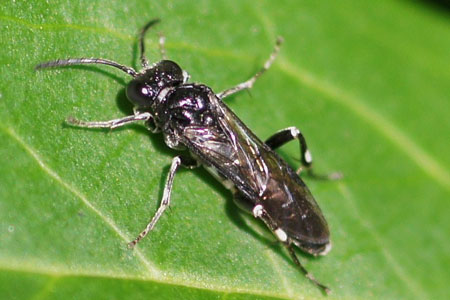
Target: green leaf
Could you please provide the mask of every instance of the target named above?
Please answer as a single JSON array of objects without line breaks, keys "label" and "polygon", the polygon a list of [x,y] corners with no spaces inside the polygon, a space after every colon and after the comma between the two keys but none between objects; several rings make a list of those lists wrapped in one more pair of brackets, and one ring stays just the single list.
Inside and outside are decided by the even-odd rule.
[{"label": "green leaf", "polygon": [[[318,172],[342,171],[346,178],[335,183],[306,180],[330,224],[334,248],[326,258],[300,257],[306,268],[333,290],[328,299],[443,299],[448,297],[450,234],[448,207],[450,188],[449,156],[450,32],[448,13],[418,1],[123,1],[9,1],[0,8],[1,39],[0,68],[0,299],[190,299],[319,298],[323,296],[295,267],[288,256],[261,224],[237,212],[229,192],[202,170],[180,172],[175,179],[171,209],[161,219],[154,231],[131,252],[125,245],[137,235],[158,207],[171,158],[177,152],[167,149],[159,135],[152,135],[139,125],[111,132],[67,128],[62,124],[67,115],[86,120],[107,120],[132,113],[123,93],[127,75],[108,67],[77,67],[34,72],[35,64],[53,59],[75,57],[105,57],[132,66],[139,65],[135,33],[149,20],[158,16],[163,22],[146,37],[149,59],[158,60],[157,32],[166,34],[168,55],[190,73],[195,82],[204,82],[217,92],[243,81],[256,72],[269,54],[278,34],[286,39],[278,59],[250,92],[231,97],[228,104],[254,132],[264,139],[283,127],[298,126],[308,139]],[[294,142],[279,151],[290,163],[298,166],[298,146]]]}]

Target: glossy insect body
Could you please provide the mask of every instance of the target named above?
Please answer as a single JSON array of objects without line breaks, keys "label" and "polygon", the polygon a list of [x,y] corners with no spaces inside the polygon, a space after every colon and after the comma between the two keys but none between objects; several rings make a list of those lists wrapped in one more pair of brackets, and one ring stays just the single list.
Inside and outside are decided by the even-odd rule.
[{"label": "glossy insect body", "polygon": [[[181,125],[177,134],[181,142],[190,150],[193,155],[213,173],[218,173],[220,180],[235,193],[235,199],[239,206],[260,218],[274,231],[283,242],[291,240],[304,250],[312,254],[322,253],[329,246],[329,233],[327,224],[319,208],[307,187],[287,163],[283,160],[266,144],[259,140],[217,96],[208,87],[191,85],[186,88],[195,90],[194,94],[199,95],[203,92],[204,107],[210,107],[197,115],[194,121],[187,126]],[[210,121],[208,117],[213,114],[215,118]]]},{"label": "glossy insect body", "polygon": [[[169,147],[180,150],[188,150],[189,155],[182,154],[173,159],[160,207],[148,225],[130,245],[134,246],[151,231],[170,203],[170,194],[175,174],[180,165],[191,168],[202,165],[233,192],[235,202],[243,209],[253,214],[255,218],[260,218],[286,247],[294,261],[309,279],[326,292],[330,291],[313,278],[299,262],[292,246],[295,245],[304,251],[313,255],[326,254],[331,248],[328,225],[320,209],[309,190],[297,174],[274,150],[289,141],[297,138],[300,143],[302,163],[310,172],[312,159],[304,138],[298,129],[292,127],[280,131],[264,142],[254,135],[243,123],[224,103],[222,99],[241,90],[250,88],[259,76],[270,67],[278,52],[282,39],[278,39],[274,51],[262,69],[249,80],[221,93],[216,94],[206,85],[188,83],[189,77],[175,62],[164,59],[149,67],[145,57],[143,37],[147,29],[158,21],[154,19],[144,27],[140,36],[141,59],[144,70],[138,73],[133,69],[105,59],[75,59],[59,60],[38,65],[38,69],[50,67],[84,64],[105,64],[118,68],[135,78],[127,85],[126,94],[135,107],[135,114],[115,120],[97,122],[84,122],[72,118],[67,120],[70,124],[83,127],[109,128],[113,129],[137,121],[143,121],[154,132],[162,132],[166,143]],[[164,58],[163,38],[160,38],[161,51]]]}]

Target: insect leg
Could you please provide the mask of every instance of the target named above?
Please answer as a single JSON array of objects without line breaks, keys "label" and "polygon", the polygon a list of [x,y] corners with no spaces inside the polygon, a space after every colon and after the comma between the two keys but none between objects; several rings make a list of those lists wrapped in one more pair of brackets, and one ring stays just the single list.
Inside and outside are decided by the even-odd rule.
[{"label": "insect leg", "polygon": [[305,269],[298,259],[293,248],[291,243],[284,243],[284,244],[288,251],[291,257],[294,262],[300,269],[304,275],[306,277],[318,287],[327,294],[330,294],[331,290],[328,287],[317,281],[313,275]]},{"label": "insect leg", "polygon": [[139,33],[139,38],[140,54],[141,64],[144,69],[148,68],[149,64],[147,59],[145,55],[145,47],[144,38],[147,31],[150,27],[156,24],[161,21],[158,19],[154,19],[150,21],[141,29],[140,35]]},{"label": "insect leg", "polygon": [[[333,173],[325,175],[316,174],[312,168],[312,162],[313,162],[311,153],[308,148],[306,141],[303,135],[298,128],[294,127],[290,127],[279,131],[267,139],[265,142],[271,149],[276,149],[285,144],[295,139],[298,139],[300,144],[301,160],[302,165],[306,168],[309,175],[317,179],[336,180],[341,178],[342,174],[338,172]],[[303,169],[299,168],[298,173]]]},{"label": "insect leg", "polygon": [[183,156],[177,156],[173,158],[169,173],[166,182],[164,189],[163,195],[160,206],[155,214],[144,230],[139,234],[137,238],[128,244],[131,249],[150,232],[158,221],[168,206],[169,208],[170,202],[171,192],[173,184],[174,176],[180,165],[190,168],[194,168],[198,166],[197,161],[191,158]]},{"label": "insect leg", "polygon": [[217,96],[221,99],[231,95],[244,89],[250,89],[258,78],[267,70],[268,70],[277,56],[278,53],[283,40],[281,37],[278,37],[273,51],[268,59],[260,70],[252,77],[246,81],[237,85],[218,94]]},{"label": "insect leg", "polygon": [[269,228],[276,236],[280,242],[282,242],[288,251],[291,257],[294,262],[299,268],[306,278],[307,278],[314,284],[327,294],[330,294],[330,289],[321,283],[317,281],[311,273],[307,271],[305,267],[299,261],[292,246],[292,242],[291,238],[287,235],[285,231],[278,227],[277,225],[264,209],[263,205],[258,204],[254,206],[253,211],[254,218],[260,218]]},{"label": "insect leg", "polygon": [[95,128],[107,128],[114,129],[122,126],[127,124],[139,121],[147,121],[152,119],[152,115],[147,112],[142,113],[137,113],[134,115],[127,116],[122,118],[105,121],[92,121],[88,122],[79,120],[72,117],[67,118],[66,122],[71,125],[78,127]]}]

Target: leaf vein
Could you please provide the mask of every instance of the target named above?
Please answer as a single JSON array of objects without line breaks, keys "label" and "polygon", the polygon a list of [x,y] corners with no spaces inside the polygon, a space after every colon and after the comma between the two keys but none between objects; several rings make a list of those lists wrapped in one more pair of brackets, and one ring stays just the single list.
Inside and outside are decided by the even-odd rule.
[{"label": "leaf vein", "polygon": [[417,299],[427,299],[429,298],[424,289],[420,287],[420,284],[409,276],[402,267],[387,249],[389,246],[387,242],[383,240],[381,236],[377,233],[372,224],[365,218],[360,218],[361,215],[355,202],[351,192],[347,185],[342,182],[338,183],[338,188],[340,192],[347,201],[348,204],[353,212],[353,217],[359,221],[359,222],[366,230],[372,237],[376,242],[386,260],[400,279],[406,284],[410,291],[411,291],[416,295]]},{"label": "leaf vein", "polygon": [[442,186],[446,189],[450,191],[450,175],[446,169],[442,167],[440,163],[415,142],[402,130],[386,118],[352,94],[341,89],[324,80],[321,80],[305,70],[299,69],[287,60],[281,59],[280,69],[304,85],[323,94],[329,99],[347,108],[367,123],[403,152],[421,169],[429,176],[433,178]]},{"label": "leaf vein", "polygon": [[195,282],[179,281],[173,278],[167,277],[156,277],[152,278],[148,277],[143,278],[121,274],[100,273],[77,272],[70,270],[56,269],[52,266],[37,268],[35,265],[31,266],[25,261],[13,262],[9,260],[6,266],[0,262],[0,270],[11,272],[25,273],[29,273],[54,277],[58,278],[83,277],[103,279],[107,279],[124,280],[169,285],[210,291],[220,293],[235,294],[240,295],[245,294],[250,295],[276,298],[281,299],[291,299],[287,296],[280,293],[267,292],[242,288],[231,288],[227,286],[222,286],[210,284],[206,284],[202,285]]},{"label": "leaf vein", "polygon": [[[126,242],[128,242],[131,240],[114,222],[114,221],[104,214],[88,200],[86,196],[84,195],[77,189],[62,179],[54,170],[47,166],[41,158],[34,149],[23,140],[13,129],[9,128],[0,127],[7,134],[20,145],[24,148],[27,153],[34,159],[44,172],[67,190],[69,191],[82,201],[83,203],[103,220],[120,238]],[[134,249],[134,252],[140,261],[144,264],[148,271],[150,276],[154,277],[160,275],[160,270],[153,265],[150,261],[146,259],[142,252],[138,249]]]},{"label": "leaf vein", "polygon": [[47,299],[48,297],[51,293],[55,285],[60,278],[59,276],[52,276],[42,288],[41,290],[36,293],[32,299],[35,300]]}]

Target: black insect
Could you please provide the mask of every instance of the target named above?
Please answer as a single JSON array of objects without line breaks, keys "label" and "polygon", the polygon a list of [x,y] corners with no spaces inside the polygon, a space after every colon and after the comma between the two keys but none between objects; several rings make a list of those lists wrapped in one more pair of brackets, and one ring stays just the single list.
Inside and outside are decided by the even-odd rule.
[{"label": "black insect", "polygon": [[[293,245],[314,256],[327,254],[331,248],[330,235],[327,223],[319,207],[307,187],[297,173],[273,150],[294,139],[299,139],[302,165],[312,174],[312,159],[304,137],[296,127],[280,130],[263,143],[223,102],[224,98],[242,90],[251,88],[256,80],[270,67],[278,53],[283,39],[278,38],[273,52],[260,71],[248,80],[218,94],[214,93],[211,88],[202,84],[188,83],[189,76],[177,63],[165,59],[164,36],[159,37],[162,60],[150,66],[144,54],[144,37],[147,30],[160,20],[154,19],[144,26],[140,33],[139,40],[142,69],[139,73],[134,69],[106,59],[84,58],[58,60],[39,64],[35,69],[85,64],[104,64],[120,69],[133,77],[126,89],[127,96],[134,106],[134,115],[108,121],[83,122],[70,117],[67,121],[69,124],[80,127],[113,129],[133,122],[144,121],[146,126],[153,132],[162,132],[166,143],[171,149],[188,150],[188,155],[183,154],[173,158],[159,209],[145,228],[129,246],[133,247],[152,230],[164,211],[170,204],[170,197],[174,176],[179,166],[193,168],[202,165],[228,188],[233,192],[235,201],[239,207],[261,219],[284,245],[295,263],[310,280],[328,294],[329,289],[320,283],[301,265],[293,249]],[[337,174],[332,174],[326,178],[338,178]]]}]

